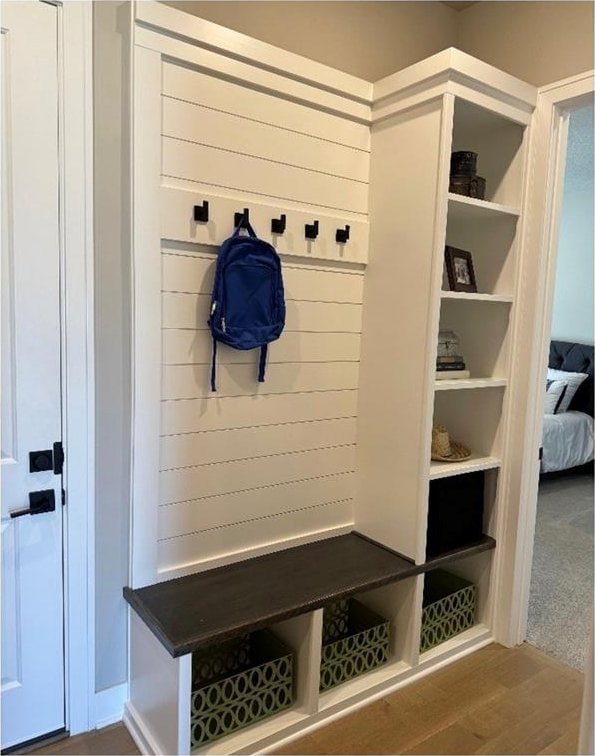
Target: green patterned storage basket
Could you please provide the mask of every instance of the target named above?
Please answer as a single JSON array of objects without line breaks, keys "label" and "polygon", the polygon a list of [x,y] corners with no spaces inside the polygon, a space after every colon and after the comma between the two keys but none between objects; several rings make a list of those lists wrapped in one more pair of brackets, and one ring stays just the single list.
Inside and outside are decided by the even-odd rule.
[{"label": "green patterned storage basket", "polygon": [[323,641],[321,659],[320,690],[324,691],[369,671],[387,662],[389,653],[389,622],[354,599],[348,599],[337,602],[325,607],[323,614]]},{"label": "green patterned storage basket", "polygon": [[293,654],[276,636],[267,630],[262,630],[192,653],[191,739],[192,749],[215,740],[270,716],[290,706],[293,701]]},{"label": "green patterned storage basket", "polygon": [[464,579],[443,570],[436,569],[428,572],[425,576],[420,651],[424,652],[440,644],[450,638],[473,626],[475,620],[476,598],[476,586]]}]

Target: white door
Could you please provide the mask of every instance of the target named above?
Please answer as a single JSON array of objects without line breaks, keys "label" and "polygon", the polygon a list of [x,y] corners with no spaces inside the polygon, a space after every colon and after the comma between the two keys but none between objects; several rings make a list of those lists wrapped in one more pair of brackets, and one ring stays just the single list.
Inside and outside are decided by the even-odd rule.
[{"label": "white door", "polygon": [[[3,749],[64,728],[64,651],[61,476],[51,466],[55,444],[61,440],[60,330],[60,269],[58,139],[58,9],[53,5],[33,0],[1,2],[1,136],[2,140],[1,355],[2,422],[1,451],[2,498],[1,520],[2,540],[2,745]],[[30,493],[36,494],[41,509],[55,501],[55,511],[13,516],[31,506]],[[52,460],[49,454],[32,459],[29,452],[52,451]]]}]

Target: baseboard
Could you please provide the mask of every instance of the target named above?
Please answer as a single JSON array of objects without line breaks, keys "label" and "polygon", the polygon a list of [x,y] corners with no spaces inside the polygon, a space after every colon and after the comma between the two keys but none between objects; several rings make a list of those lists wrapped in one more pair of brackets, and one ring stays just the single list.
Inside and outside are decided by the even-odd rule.
[{"label": "baseboard", "polygon": [[145,756],[155,756],[164,752],[151,735],[142,718],[132,703],[128,701],[124,704],[123,722],[134,741],[141,752]]},{"label": "baseboard", "polygon": [[123,683],[103,690],[95,694],[94,705],[94,717],[96,730],[107,726],[121,721],[123,717],[124,705],[128,697],[128,687],[127,683]]}]

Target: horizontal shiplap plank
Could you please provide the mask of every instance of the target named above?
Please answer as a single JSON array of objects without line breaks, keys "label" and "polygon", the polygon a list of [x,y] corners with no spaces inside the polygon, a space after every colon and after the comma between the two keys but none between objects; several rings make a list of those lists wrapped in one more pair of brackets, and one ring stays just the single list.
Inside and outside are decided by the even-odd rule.
[{"label": "horizontal shiplap plank", "polygon": [[[286,332],[277,341],[270,343],[267,360],[269,364],[287,362],[320,362],[359,361],[360,353],[360,335],[349,333],[312,333]],[[200,364],[210,364],[212,357],[212,341],[209,332],[202,330],[187,330],[165,329],[163,333],[163,365]],[[217,364],[254,364],[256,351],[237,350],[222,344],[218,345]]]},{"label": "horizontal shiplap plank", "polygon": [[366,152],[279,128],[275,125],[255,121],[233,113],[226,113],[179,100],[163,97],[163,135],[203,145],[299,167],[363,182],[369,182],[369,156]]},{"label": "horizontal shiplap plank", "polygon": [[[369,230],[367,215],[342,211],[338,212],[312,205],[306,205],[284,199],[266,198],[261,195],[172,178],[168,178],[160,190],[161,236],[164,240],[208,246],[213,254],[234,229],[234,213],[249,207],[251,222],[259,238],[271,243],[280,255],[301,258],[315,264],[325,263],[332,265],[336,263],[363,264],[367,263]],[[194,222],[193,217],[193,205],[201,205],[206,200],[209,204],[209,222]],[[281,214],[286,214],[286,228],[282,236],[271,232],[271,219],[278,218]],[[319,236],[314,240],[305,239],[305,224],[311,224],[314,220],[319,220]],[[336,242],[336,230],[350,225],[350,239],[346,244]]]},{"label": "horizontal shiplap plank", "polygon": [[172,570],[206,562],[214,559],[264,547],[295,538],[315,537],[324,531],[342,527],[349,528],[353,523],[353,502],[349,500],[335,502],[315,507],[309,507],[292,512],[270,517],[251,520],[249,518],[233,526],[218,528],[172,539],[158,541],[158,559],[160,571]]},{"label": "horizontal shiplap plank", "polygon": [[[315,268],[298,267],[285,264],[282,268],[283,279],[286,299],[308,301],[362,304],[363,298],[363,275],[356,273],[320,271]],[[213,286],[216,260],[213,256],[192,256],[166,251],[163,255],[163,280],[162,287],[164,291],[173,292],[211,294]]]},{"label": "horizontal shiplap plank", "polygon": [[[252,350],[254,363],[250,364],[217,364],[217,395],[221,397],[248,396],[259,394],[287,394],[305,392],[357,389],[358,385],[359,362],[318,363],[267,363],[265,380],[262,384],[257,381],[259,350]],[[211,395],[210,379],[211,371],[210,365],[178,365],[162,367],[162,400],[194,399]]]},{"label": "horizontal shiplap plank", "polygon": [[[288,300],[286,304],[286,320],[285,329],[289,331],[338,332],[361,333],[362,313],[362,306],[357,304],[342,303],[309,302]],[[211,304],[211,295],[164,292],[162,299],[162,328],[188,328],[202,330],[207,330]]]},{"label": "horizontal shiplap plank", "polygon": [[370,130],[367,125],[355,123],[347,119],[261,92],[184,67],[166,62],[163,66],[163,94],[266,123],[273,123],[281,127],[370,152]]},{"label": "horizontal shiplap plank", "polygon": [[354,473],[349,472],[315,479],[303,480],[260,488],[169,505],[164,505],[159,508],[159,539],[171,538],[216,527],[226,526],[245,521],[247,518],[266,517],[298,510],[306,506],[318,506],[326,503],[346,500],[353,498],[354,480]]},{"label": "horizontal shiplap plank", "polygon": [[193,181],[285,199],[353,212],[366,213],[368,202],[368,184],[311,171],[246,155],[164,137],[162,141],[162,175]]},{"label": "horizontal shiplap plank", "polygon": [[166,504],[222,494],[320,476],[354,471],[355,464],[355,444],[338,447],[278,455],[273,458],[267,457],[231,461],[176,470],[164,471],[160,473],[160,504]]},{"label": "horizontal shiplap plank", "polygon": [[351,390],[325,392],[321,391],[301,394],[229,397],[221,398],[215,394],[208,398],[183,401],[170,401],[162,402],[162,416],[161,431],[162,435],[181,434],[232,428],[240,428],[349,417],[357,416],[357,390]]},{"label": "horizontal shiplap plank", "polygon": [[166,470],[226,461],[231,459],[235,460],[317,449],[355,443],[356,439],[356,418],[315,421],[280,425],[265,426],[258,428],[238,428],[161,437],[161,469]]}]

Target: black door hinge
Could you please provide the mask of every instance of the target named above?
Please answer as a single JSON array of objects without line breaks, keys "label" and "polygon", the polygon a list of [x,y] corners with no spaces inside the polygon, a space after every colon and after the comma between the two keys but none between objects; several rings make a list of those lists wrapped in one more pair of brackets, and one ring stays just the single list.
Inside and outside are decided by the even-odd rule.
[{"label": "black door hinge", "polygon": [[540,462],[543,458],[543,447],[540,447],[539,449],[538,458]]},{"label": "black door hinge", "polygon": [[62,442],[58,441],[53,444],[53,457],[54,461],[53,464],[53,468],[54,474],[59,475],[63,473],[64,458],[64,454]]},{"label": "black door hinge", "polygon": [[66,493],[64,489],[62,489],[61,492],[61,498],[62,506],[64,507],[66,504]]}]

